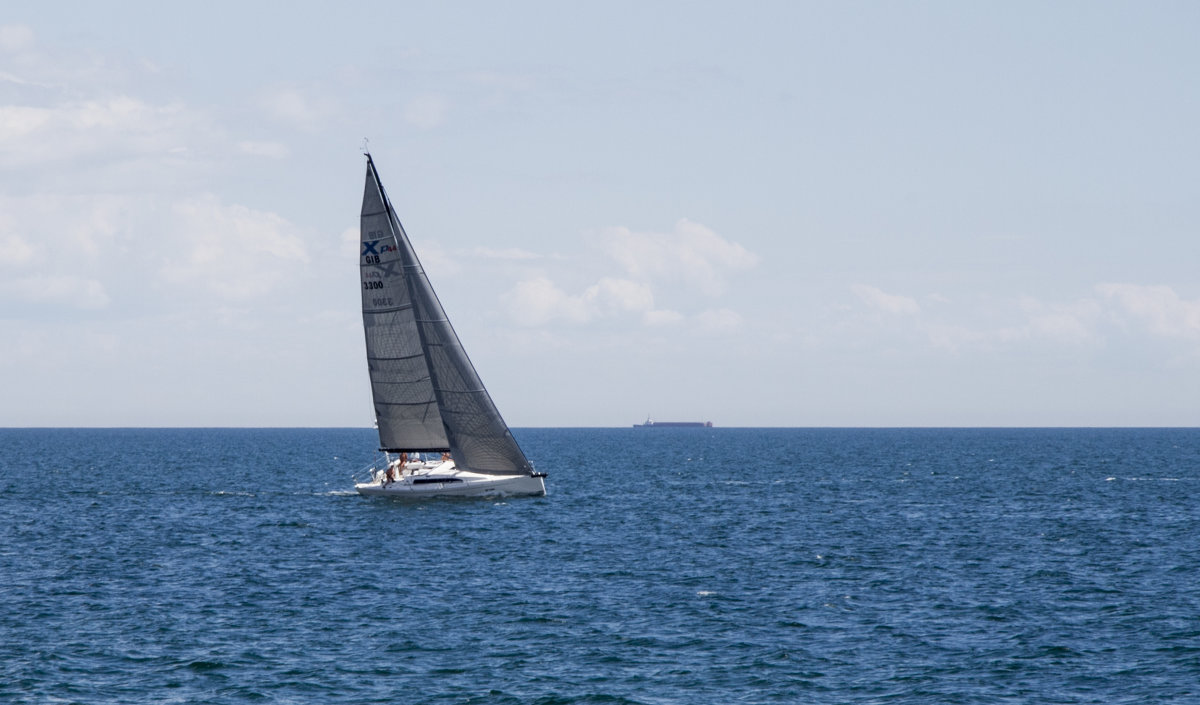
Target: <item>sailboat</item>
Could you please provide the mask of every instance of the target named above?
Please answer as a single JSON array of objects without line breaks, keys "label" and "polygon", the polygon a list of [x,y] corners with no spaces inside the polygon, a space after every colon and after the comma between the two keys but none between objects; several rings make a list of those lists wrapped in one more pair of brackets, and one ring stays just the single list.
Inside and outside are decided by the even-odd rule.
[{"label": "sailboat", "polygon": [[369,152],[361,214],[360,275],[366,349],[381,455],[354,486],[360,494],[406,497],[545,495],[545,473],[535,471],[501,416],[463,348],[383,188]]}]

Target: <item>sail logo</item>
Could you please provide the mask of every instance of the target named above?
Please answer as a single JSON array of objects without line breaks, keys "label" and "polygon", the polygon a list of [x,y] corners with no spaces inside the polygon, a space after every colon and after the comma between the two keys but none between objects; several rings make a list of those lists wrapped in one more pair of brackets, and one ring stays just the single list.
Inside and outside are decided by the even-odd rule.
[{"label": "sail logo", "polygon": [[399,251],[397,246],[385,242],[382,246],[378,246],[381,240],[376,240],[372,241],[362,241],[363,249],[361,256],[376,255],[386,254],[385,253]]}]

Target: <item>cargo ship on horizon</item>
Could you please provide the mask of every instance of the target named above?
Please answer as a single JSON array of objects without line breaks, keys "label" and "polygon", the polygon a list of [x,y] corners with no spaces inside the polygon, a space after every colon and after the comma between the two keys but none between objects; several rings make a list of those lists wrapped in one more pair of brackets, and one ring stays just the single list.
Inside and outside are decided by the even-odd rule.
[{"label": "cargo ship on horizon", "polygon": [[712,428],[714,424],[710,421],[688,421],[684,422],[674,421],[655,421],[648,417],[644,423],[640,424],[634,424],[633,428]]}]

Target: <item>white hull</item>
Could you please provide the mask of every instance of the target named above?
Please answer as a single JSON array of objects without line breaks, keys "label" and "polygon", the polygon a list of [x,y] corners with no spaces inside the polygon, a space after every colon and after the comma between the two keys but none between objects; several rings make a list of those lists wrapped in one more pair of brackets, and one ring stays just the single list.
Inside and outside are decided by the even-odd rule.
[{"label": "white hull", "polygon": [[389,483],[383,473],[378,473],[368,482],[356,483],[355,490],[365,496],[384,496],[400,498],[510,496],[540,496],[546,494],[543,475],[492,475],[457,469],[452,462],[439,463],[410,463],[403,471],[400,476]]}]

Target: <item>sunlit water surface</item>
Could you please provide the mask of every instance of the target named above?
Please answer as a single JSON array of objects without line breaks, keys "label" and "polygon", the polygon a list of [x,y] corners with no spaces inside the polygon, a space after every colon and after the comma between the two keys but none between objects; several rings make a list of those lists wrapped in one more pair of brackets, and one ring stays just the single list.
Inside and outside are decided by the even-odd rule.
[{"label": "sunlit water surface", "polygon": [[0,430],[0,703],[169,703],[1200,703],[1200,430],[766,430],[718,429],[517,429],[517,439],[547,478],[550,496],[530,499],[399,502],[354,495],[349,475],[372,459],[370,430]]}]

